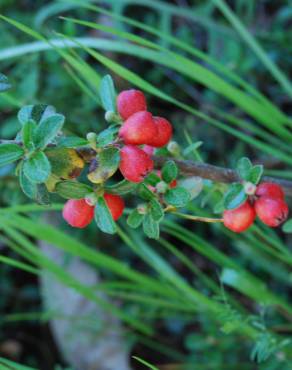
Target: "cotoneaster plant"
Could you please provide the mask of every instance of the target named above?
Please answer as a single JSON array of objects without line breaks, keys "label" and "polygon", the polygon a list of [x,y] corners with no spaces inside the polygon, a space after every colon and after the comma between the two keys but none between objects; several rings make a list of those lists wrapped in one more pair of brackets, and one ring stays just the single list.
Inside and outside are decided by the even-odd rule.
[{"label": "cotoneaster plant", "polygon": [[[155,116],[154,112],[150,112],[143,92],[135,89],[122,91],[117,97],[112,78],[108,75],[102,79],[100,86],[100,99],[105,112],[105,120],[109,126],[101,132],[88,132],[85,138],[64,135],[62,130],[66,119],[50,105],[29,105],[19,109],[18,118],[21,128],[15,139],[11,141],[0,141],[0,166],[17,162],[15,172],[19,179],[20,187],[27,196],[40,204],[50,205],[50,193],[55,193],[67,200],[63,210],[63,217],[70,226],[78,228],[85,228],[94,220],[101,231],[111,234],[116,233],[116,221],[123,216],[125,209],[125,199],[131,197],[131,203],[137,204],[131,209],[127,209],[127,222],[129,227],[136,228],[141,226],[145,234],[151,238],[159,238],[159,225],[167,213],[194,221],[213,222],[221,222],[229,229],[238,233],[247,230],[257,218],[270,227],[277,227],[287,219],[288,211],[284,191],[281,186],[273,182],[262,181],[263,167],[259,165],[253,166],[249,159],[243,157],[238,163],[236,172],[230,170],[235,180],[229,187],[216,207],[222,214],[222,218],[215,218],[195,216],[188,213],[188,205],[203,189],[203,178],[216,181],[215,170],[219,182],[226,179],[220,175],[222,169],[213,166],[186,161],[189,147],[182,151],[178,143],[172,140],[173,126],[166,118]],[[4,90],[10,87],[7,80],[3,75],[0,87]],[[86,171],[87,180],[82,182],[79,176]],[[178,212],[179,208],[185,209],[185,213]]]}]

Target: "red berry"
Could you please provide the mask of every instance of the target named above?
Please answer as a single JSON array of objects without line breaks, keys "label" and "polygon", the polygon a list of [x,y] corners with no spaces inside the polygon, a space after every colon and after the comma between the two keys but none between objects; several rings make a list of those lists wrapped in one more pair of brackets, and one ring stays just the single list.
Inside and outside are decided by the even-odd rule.
[{"label": "red berry", "polygon": [[170,122],[164,118],[160,117],[154,117],[154,121],[156,125],[158,131],[157,135],[153,136],[151,142],[150,140],[150,145],[154,147],[162,147],[166,145],[170,140],[172,136],[172,126]]},{"label": "red berry", "polygon": [[247,201],[241,205],[237,208],[232,210],[225,210],[223,214],[223,219],[225,227],[237,233],[243,232],[244,231],[250,227],[254,221],[256,214],[254,209],[248,201]]},{"label": "red berry", "polygon": [[76,199],[71,199],[66,202],[63,209],[63,217],[67,222],[69,224],[73,227],[79,228],[83,228],[90,224],[94,216],[94,206],[89,205],[85,200],[86,199],[74,200]]},{"label": "red berry", "polygon": [[122,148],[120,152],[121,155],[121,159],[119,168],[124,177],[129,181],[138,183],[143,181],[144,177],[153,169],[153,162],[150,157],[150,156],[146,154],[143,150],[135,146],[131,145],[127,145]]},{"label": "red berry", "polygon": [[287,219],[289,210],[287,205],[283,199],[266,196],[262,196],[256,200],[255,205],[255,210],[257,215],[262,222],[267,225],[271,227],[277,227]]},{"label": "red berry", "polygon": [[141,111],[146,111],[147,109],[146,100],[144,95],[141,91],[133,89],[129,90],[122,91],[118,96],[117,99],[117,108],[119,113],[121,117],[125,120],[135,113]]},{"label": "red berry", "polygon": [[259,197],[266,196],[274,198],[279,198],[284,200],[285,195],[283,190],[281,186],[277,184],[270,182],[264,182],[260,184],[259,184],[256,190],[256,191],[255,195]]},{"label": "red berry", "polygon": [[141,111],[136,113],[135,113],[127,119],[121,127],[119,131],[119,136],[124,140],[125,144],[140,145],[145,144],[149,144],[153,139],[153,137],[157,136],[157,130],[152,114],[146,111]]},{"label": "red berry", "polygon": [[111,213],[114,220],[115,221],[119,219],[122,216],[123,212],[125,206],[124,201],[119,195],[109,194],[104,194],[104,198],[107,205]]}]

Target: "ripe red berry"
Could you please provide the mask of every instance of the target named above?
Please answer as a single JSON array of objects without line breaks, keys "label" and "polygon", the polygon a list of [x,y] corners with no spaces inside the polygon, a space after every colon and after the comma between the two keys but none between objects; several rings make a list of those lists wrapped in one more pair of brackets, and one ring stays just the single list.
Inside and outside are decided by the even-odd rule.
[{"label": "ripe red berry", "polygon": [[259,197],[266,196],[274,198],[279,198],[284,200],[285,195],[283,190],[281,186],[277,184],[270,182],[264,182],[260,184],[259,184],[256,190],[256,191],[255,195]]},{"label": "ripe red berry", "polygon": [[119,195],[109,194],[104,194],[104,198],[107,205],[111,213],[114,220],[115,221],[119,219],[122,216],[123,212],[125,206],[124,201]]},{"label": "ripe red berry", "polygon": [[83,228],[90,224],[94,216],[94,206],[89,205],[85,200],[86,199],[74,200],[76,199],[71,199],[66,202],[63,209],[63,217],[67,222],[69,224],[73,227],[79,228]]},{"label": "ripe red berry", "polygon": [[141,111],[146,111],[147,109],[146,100],[144,95],[141,91],[133,89],[129,90],[122,91],[118,96],[117,99],[117,108],[119,113],[121,117],[125,120],[135,113]]},{"label": "ripe red berry", "polygon": [[119,131],[119,136],[124,140],[125,144],[140,145],[145,144],[149,144],[157,134],[157,129],[152,114],[146,111],[141,111],[136,113],[135,113],[127,119],[121,127]]},{"label": "ripe red berry", "polygon": [[162,147],[166,145],[170,140],[172,136],[172,132],[173,132],[171,123],[167,120],[165,118],[159,117],[154,117],[154,121],[156,125],[157,129],[157,135],[153,136],[151,142],[150,140],[150,145],[154,147]]},{"label": "ripe red berry", "polygon": [[267,225],[271,227],[277,227],[287,219],[289,210],[287,205],[283,199],[279,198],[272,197],[266,196],[262,196],[256,200],[255,205],[255,210],[257,215],[262,222]]},{"label": "ripe red berry", "polygon": [[121,155],[121,159],[119,168],[124,177],[129,181],[138,183],[143,181],[144,177],[153,169],[153,162],[150,157],[150,156],[146,154],[143,150],[135,146],[131,145],[127,145],[122,148],[120,152]]},{"label": "ripe red berry", "polygon": [[254,221],[256,214],[254,209],[248,201],[247,201],[241,205],[237,208],[232,210],[225,210],[223,214],[223,219],[225,227],[237,233],[243,232],[244,231],[250,227]]}]

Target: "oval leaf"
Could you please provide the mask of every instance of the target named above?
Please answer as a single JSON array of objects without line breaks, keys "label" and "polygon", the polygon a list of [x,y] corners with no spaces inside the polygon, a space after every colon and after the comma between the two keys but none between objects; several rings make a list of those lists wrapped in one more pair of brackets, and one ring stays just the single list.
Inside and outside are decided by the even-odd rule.
[{"label": "oval leaf", "polygon": [[245,192],[242,184],[238,183],[233,183],[235,184],[231,184],[228,190],[224,196],[224,205],[225,209],[230,210],[238,208],[241,204],[245,202],[247,198],[247,194]]},{"label": "oval leaf", "polygon": [[26,177],[31,181],[37,183],[43,183],[47,180],[50,175],[51,171],[51,166],[49,161],[45,154],[42,152],[37,152],[28,159],[24,161],[23,170]]},{"label": "oval leaf", "polygon": [[187,190],[182,187],[178,187],[168,190],[164,196],[164,200],[170,205],[171,205],[175,207],[183,207],[187,205],[191,198],[190,194]]},{"label": "oval leaf", "polygon": [[99,197],[97,201],[97,203],[95,207],[95,219],[96,223],[100,230],[106,233],[110,234],[114,234],[116,231],[116,225],[109,210],[105,201],[103,197]]},{"label": "oval leaf", "polygon": [[152,216],[151,214],[146,214],[143,220],[143,230],[147,237],[154,239],[159,239],[160,230],[159,229],[159,222],[155,221]]},{"label": "oval leaf", "polygon": [[129,215],[127,219],[127,224],[132,228],[138,228],[141,224],[143,220],[144,216],[144,215],[139,213],[137,209],[134,209]]},{"label": "oval leaf", "polygon": [[107,75],[102,78],[100,85],[99,91],[101,100],[103,107],[106,111],[111,111],[115,112],[116,110],[116,94],[115,90],[114,83],[110,75]]},{"label": "oval leaf", "polygon": [[89,193],[93,192],[92,188],[89,186],[85,184],[75,181],[71,181],[67,180],[69,181],[63,181],[56,184],[56,188],[55,189],[58,194],[62,197],[66,199],[82,199],[86,197]]},{"label": "oval leaf", "polygon": [[174,180],[175,180],[178,174],[178,170],[177,166],[174,161],[168,161],[163,167],[161,171],[162,178],[166,183],[170,183]]},{"label": "oval leaf", "polygon": [[19,146],[15,144],[1,144],[0,147],[0,167],[4,166],[17,160],[21,158],[24,154],[24,150]]},{"label": "oval leaf", "polygon": [[37,127],[35,134],[34,140],[36,147],[42,149],[44,148],[55,139],[58,134],[62,128],[65,120],[64,116],[60,114],[54,114],[43,120],[40,123]]}]

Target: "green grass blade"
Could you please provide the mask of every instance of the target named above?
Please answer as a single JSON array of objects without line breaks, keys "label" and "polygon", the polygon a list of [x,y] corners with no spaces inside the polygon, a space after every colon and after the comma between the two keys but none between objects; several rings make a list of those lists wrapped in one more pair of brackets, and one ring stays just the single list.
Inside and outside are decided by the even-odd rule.
[{"label": "green grass blade", "polygon": [[278,67],[267,55],[264,50],[253,36],[249,32],[244,26],[240,20],[229,7],[224,0],[212,0],[214,3],[220,10],[247,44],[254,52],[264,65],[278,82],[282,87],[284,91],[292,98],[292,86],[289,80],[285,75]]}]

